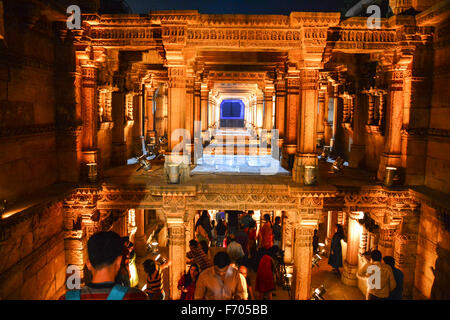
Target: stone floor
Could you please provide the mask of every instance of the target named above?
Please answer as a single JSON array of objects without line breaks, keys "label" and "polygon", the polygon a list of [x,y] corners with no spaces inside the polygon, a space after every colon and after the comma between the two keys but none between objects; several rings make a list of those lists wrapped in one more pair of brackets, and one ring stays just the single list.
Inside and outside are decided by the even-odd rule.
[{"label": "stone floor", "polygon": [[[192,186],[206,184],[259,184],[282,185],[288,187],[300,187],[306,190],[332,190],[338,187],[346,187],[355,188],[381,186],[381,182],[377,181],[375,172],[369,172],[359,169],[345,167],[341,174],[330,173],[331,163],[327,162],[319,162],[319,176],[318,183],[313,186],[303,186],[292,181],[292,177],[288,174],[267,175],[251,174],[246,173],[214,172],[203,174],[192,174],[188,181],[179,185],[171,185],[166,180],[163,173],[163,160],[152,161],[152,169],[146,172],[142,170],[138,171],[139,165],[135,164],[117,167],[109,169],[104,172],[104,183],[114,185],[150,185],[159,187],[170,186]],[[195,166],[192,166],[191,170],[195,170]]]}]

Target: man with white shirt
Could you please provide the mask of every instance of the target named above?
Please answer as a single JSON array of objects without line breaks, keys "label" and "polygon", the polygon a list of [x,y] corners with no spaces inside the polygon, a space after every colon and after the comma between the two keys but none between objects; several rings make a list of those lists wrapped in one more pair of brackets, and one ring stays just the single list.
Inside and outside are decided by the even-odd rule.
[{"label": "man with white shirt", "polygon": [[234,267],[230,266],[231,261],[230,258],[226,252],[218,252],[214,258],[214,266],[207,269],[200,274],[196,284],[196,287],[194,297],[195,300],[241,300],[245,299],[246,294],[245,294],[240,273]]},{"label": "man with white shirt", "polygon": [[367,278],[367,289],[366,300],[388,300],[389,295],[396,288],[396,283],[393,272],[391,267],[381,262],[382,255],[380,251],[374,249],[371,253],[371,257],[370,262],[365,265],[360,271],[358,275],[363,278]]}]

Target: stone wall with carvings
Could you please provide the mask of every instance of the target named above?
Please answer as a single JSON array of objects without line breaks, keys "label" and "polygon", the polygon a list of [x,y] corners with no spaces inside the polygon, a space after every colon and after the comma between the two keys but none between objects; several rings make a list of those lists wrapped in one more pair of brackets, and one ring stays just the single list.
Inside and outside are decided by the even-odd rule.
[{"label": "stone wall with carvings", "polygon": [[[75,180],[79,177],[70,173],[75,168],[69,159],[76,159],[76,155],[65,150],[77,147],[73,140],[62,142],[65,146],[59,154],[57,150],[58,140],[57,136],[60,131],[71,134],[71,127],[75,126],[75,98],[73,92],[74,78],[69,74],[71,67],[69,58],[74,53],[66,49],[71,47],[70,43],[63,44],[59,34],[55,32],[52,18],[49,13],[43,12],[36,3],[24,5],[15,1],[4,2],[3,14],[5,31],[0,59],[0,198],[12,203],[24,194],[33,192],[49,185],[61,178]],[[59,126],[63,122],[72,126]],[[59,159],[63,162],[63,166],[58,166]],[[57,168],[64,168],[60,172]]]},{"label": "stone wall with carvings", "polygon": [[[448,213],[438,208],[433,208],[428,202],[421,205],[421,212],[418,239],[417,240],[417,248],[416,265],[414,286],[415,288],[414,294],[416,298],[446,299],[450,299],[448,289],[450,285],[450,279],[448,275],[450,274],[450,235],[448,221]],[[447,226],[444,222],[447,221]]]},{"label": "stone wall with carvings", "polygon": [[447,178],[450,174],[450,125],[447,119],[450,111],[450,94],[448,88],[448,84],[450,76],[450,63],[448,57],[450,50],[450,19],[445,18],[445,10],[449,10],[450,4],[443,8],[439,8],[430,12],[435,13],[433,20],[438,19],[439,23],[435,24],[434,39],[433,85],[431,99],[430,119],[428,135],[427,155],[425,184],[430,187],[445,192],[450,192],[450,187],[447,182]]}]

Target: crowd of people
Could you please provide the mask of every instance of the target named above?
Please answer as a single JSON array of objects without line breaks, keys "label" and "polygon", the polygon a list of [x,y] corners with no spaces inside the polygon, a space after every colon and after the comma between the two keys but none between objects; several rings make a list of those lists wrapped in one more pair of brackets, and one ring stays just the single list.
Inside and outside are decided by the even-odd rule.
[{"label": "crowd of people", "polygon": [[[282,255],[280,248],[281,240],[281,219],[276,217],[273,225],[269,213],[263,216],[264,223],[256,233],[256,222],[253,218],[253,210],[246,213],[231,211],[226,212],[228,218],[226,223],[223,214],[216,215],[217,223],[212,222],[207,211],[203,211],[195,226],[195,239],[189,240],[189,250],[186,255],[187,271],[178,281],[178,289],[181,295],[181,300],[271,300],[277,287],[276,269]],[[95,233],[88,241],[87,246],[88,252],[86,284],[82,289],[69,290],[61,299],[74,300],[101,300],[105,299],[124,300],[164,300],[166,296],[164,289],[163,270],[171,265],[171,259],[163,263],[147,258],[143,263],[143,268],[146,274],[146,288],[142,291],[137,288],[138,281],[135,263],[136,256],[133,244],[128,237],[121,237],[113,231]],[[367,299],[371,300],[402,299],[403,273],[395,267],[394,257],[386,256],[382,259],[381,251],[373,250],[366,264],[357,275],[363,278],[370,278],[374,265],[379,271],[379,278],[376,286],[368,286]],[[339,276],[342,265],[342,253],[341,240],[345,238],[342,226],[337,225],[331,244],[328,262]],[[257,273],[254,287],[248,273],[250,269]],[[219,248],[212,259],[210,256],[209,249],[215,246]],[[318,241],[316,232],[312,244]]]},{"label": "crowd of people", "polygon": [[[181,298],[186,300],[195,299],[240,299],[244,300],[265,299],[271,299],[276,287],[275,271],[277,258],[280,252],[281,236],[281,220],[278,216],[272,225],[270,214],[264,215],[264,223],[257,233],[257,224],[253,217],[254,212],[250,210],[246,212],[234,211],[218,212],[212,222],[208,212],[204,210],[194,226],[195,238],[190,241],[189,245],[190,251],[186,254],[187,262],[190,266],[189,271],[180,280],[178,288],[183,293]],[[208,254],[208,250],[211,246],[220,248],[212,260]],[[248,273],[250,269],[256,272],[256,279],[254,288]],[[187,294],[185,283],[187,278],[191,289],[194,294]],[[200,272],[197,277],[190,276],[192,266]],[[194,292],[191,287],[195,287]]]}]

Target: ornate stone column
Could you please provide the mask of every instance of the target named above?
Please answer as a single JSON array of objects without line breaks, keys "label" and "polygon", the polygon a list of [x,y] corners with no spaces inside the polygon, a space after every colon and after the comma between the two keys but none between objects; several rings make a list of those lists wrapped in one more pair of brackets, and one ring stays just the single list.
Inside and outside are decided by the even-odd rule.
[{"label": "ornate stone column", "polygon": [[166,154],[164,165],[165,174],[168,176],[168,166],[173,163],[178,164],[180,173],[181,175],[180,180],[181,184],[189,179],[190,166],[189,168],[191,158],[187,145],[191,143],[185,134],[186,114],[186,102],[187,98],[186,93],[186,66],[177,66],[175,67],[169,67],[168,73],[169,75],[168,102],[168,151]]},{"label": "ornate stone column", "polygon": [[378,245],[378,249],[382,254],[382,256],[393,256],[394,252],[394,241],[395,227],[394,227],[390,225],[385,225],[380,227],[380,237]]},{"label": "ornate stone column", "polygon": [[143,153],[141,151],[142,149],[142,143],[141,138],[143,135],[143,124],[144,122],[142,116],[142,96],[141,91],[133,95],[133,129],[132,127],[134,147],[131,151],[133,156],[139,156]]},{"label": "ornate stone column", "polygon": [[257,128],[257,104],[256,99],[257,101],[256,95],[251,102],[252,106],[252,116],[254,128]]},{"label": "ornate stone column", "polygon": [[362,232],[362,227],[357,220],[361,218],[360,212],[351,212],[349,216],[348,227],[347,252],[341,279],[343,283],[349,286],[357,286],[358,282],[356,275],[358,267],[358,254],[360,243],[360,236]]},{"label": "ornate stone column", "polygon": [[201,121],[201,82],[196,79],[194,86],[194,134],[193,136],[195,149],[194,162],[196,165],[198,160],[202,155],[202,146],[201,131],[202,129],[200,121]]},{"label": "ornate stone column", "polygon": [[184,128],[189,132],[190,136],[189,141],[186,141],[188,151],[192,156],[193,152],[194,127],[194,77],[189,73],[186,82],[186,98],[185,117],[185,121]]},{"label": "ornate stone column", "polygon": [[403,285],[403,297],[406,299],[412,299],[414,287],[415,277],[418,235],[420,219],[420,204],[410,200],[402,220],[401,228],[394,234],[394,258],[396,263],[396,267],[400,269],[404,274]]},{"label": "ornate stone column", "polygon": [[125,92],[121,91],[116,91],[112,93],[112,117],[114,124],[112,132],[112,148],[111,163],[118,166],[127,164],[126,154],[125,129],[125,112],[126,96]]},{"label": "ornate stone column", "polygon": [[150,137],[154,137],[156,136],[155,131],[155,123],[154,125],[155,119],[153,103],[153,98],[155,89],[153,87],[146,85],[145,88],[145,112],[146,126],[145,124],[146,130],[146,140],[149,141]]},{"label": "ornate stone column", "polygon": [[135,209],[135,213],[136,225],[137,228],[135,236],[135,242],[136,254],[140,257],[145,256],[146,252],[145,226],[145,210],[143,209]]},{"label": "ornate stone column", "polygon": [[184,273],[186,268],[185,258],[186,252],[186,233],[184,222],[184,212],[172,212],[168,213],[166,212],[168,231],[169,260],[171,258],[172,264],[169,268],[169,278],[170,288],[169,297],[173,300],[178,300],[180,297],[180,292],[177,288],[178,281]]},{"label": "ornate stone column", "polygon": [[377,121],[375,111],[375,98],[372,92],[367,92],[368,110],[368,117],[367,124],[370,125],[376,125],[377,123]]},{"label": "ornate stone column", "polygon": [[317,221],[309,221],[302,220],[302,222],[295,225],[294,267],[294,286],[293,291],[295,300],[309,300],[311,293],[311,274],[313,250],[312,243],[312,238],[314,234],[314,230],[317,226]]},{"label": "ornate stone column", "polygon": [[353,124],[353,140],[349,157],[349,167],[354,168],[359,168],[364,165],[365,149],[364,137],[365,129],[365,122],[366,124],[365,116],[367,112],[367,104],[364,93],[358,92],[355,98],[356,102],[354,107]]},{"label": "ornate stone column", "polygon": [[388,166],[401,167],[401,158],[402,132],[404,101],[404,80],[406,72],[406,67],[404,66],[393,65],[388,67],[388,96],[386,114],[386,133],[385,148],[380,158],[380,163],[377,176],[379,180],[383,180],[385,173],[385,167]]},{"label": "ornate stone column", "polygon": [[264,119],[263,128],[269,132],[272,130],[273,107],[273,87],[266,87],[266,89],[264,93]]},{"label": "ornate stone column", "polygon": [[300,118],[298,124],[297,150],[292,176],[294,181],[300,183],[304,183],[304,170],[305,166],[316,166],[316,175],[318,175],[318,160],[316,150],[317,134],[316,130],[317,112],[318,86],[319,74],[318,70],[312,69],[302,69],[300,76],[300,105],[301,109],[300,114]]},{"label": "ornate stone column", "polygon": [[208,104],[209,90],[207,84],[203,83],[201,85],[201,122],[202,132],[207,131],[208,127]]},{"label": "ornate stone column", "polygon": [[156,101],[155,120],[155,128],[156,134],[159,138],[167,134],[167,120],[168,116],[167,109],[167,92],[168,92],[166,83],[165,83],[159,87],[156,92],[156,96],[154,97]]},{"label": "ornate stone column", "polygon": [[332,123],[329,122],[329,113],[330,95],[332,92],[332,88],[329,82],[327,80],[327,88],[325,94],[325,104],[324,115],[324,119],[323,124],[324,122],[324,145],[326,146],[330,146],[331,142],[332,132]]},{"label": "ornate stone column", "polygon": [[286,78],[286,110],[285,133],[283,142],[282,157],[282,166],[288,170],[290,159],[288,158],[293,158],[297,149],[298,122],[300,103],[300,99],[299,95],[300,91],[300,70],[292,69],[288,71]]},{"label": "ornate stone column", "polygon": [[81,64],[81,106],[82,128],[82,137],[81,137],[83,157],[82,164],[83,162],[83,167],[81,171],[83,178],[87,178],[87,168],[85,164],[90,163],[97,163],[98,165],[97,132],[98,111],[97,104],[97,67],[93,61],[83,61]]},{"label": "ornate stone column", "polygon": [[317,128],[317,140],[325,141],[325,124],[326,120],[325,116],[327,113],[326,111],[327,107],[326,102],[327,88],[326,83],[321,83],[319,88],[318,97],[318,109],[316,126]]},{"label": "ornate stone column", "polygon": [[328,211],[327,228],[327,233],[326,242],[327,252],[330,252],[331,241],[333,236],[334,236],[336,225],[338,222],[338,216],[337,212],[333,211]]},{"label": "ornate stone column", "polygon": [[263,128],[264,116],[264,99],[263,95],[258,94],[257,96],[256,105],[256,125],[259,133],[261,128]]},{"label": "ornate stone column", "polygon": [[282,148],[284,139],[285,131],[285,123],[286,101],[286,80],[282,77],[285,75],[279,75],[279,77],[276,81],[275,88],[275,105],[276,103],[275,127],[278,131],[279,137],[279,147]]},{"label": "ornate stone column", "polygon": [[283,249],[285,252],[284,259],[284,263],[289,264],[293,262],[293,253],[294,239],[293,216],[295,216],[297,212],[285,212],[285,213],[282,224],[282,235],[283,233],[282,241],[282,245]]},{"label": "ornate stone column", "polygon": [[337,148],[336,137],[338,122],[338,112],[339,94],[339,84],[335,83],[332,85],[333,89],[333,118],[332,129],[332,133],[330,141],[330,145],[333,152],[335,152]]}]

